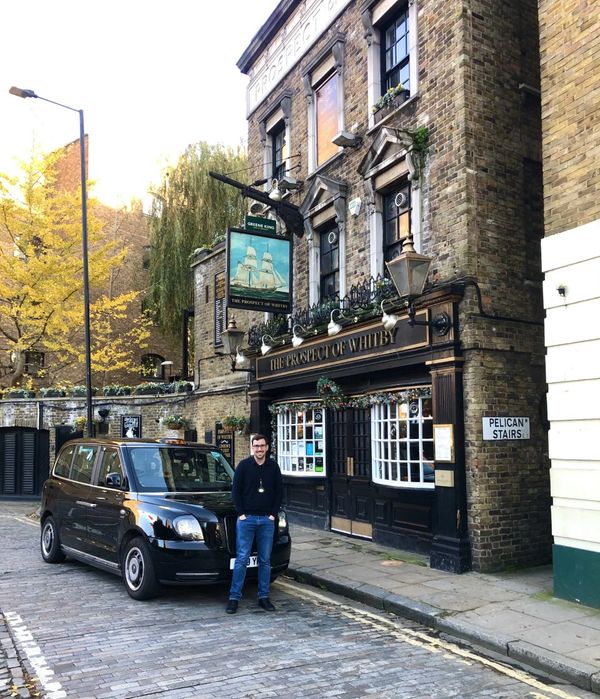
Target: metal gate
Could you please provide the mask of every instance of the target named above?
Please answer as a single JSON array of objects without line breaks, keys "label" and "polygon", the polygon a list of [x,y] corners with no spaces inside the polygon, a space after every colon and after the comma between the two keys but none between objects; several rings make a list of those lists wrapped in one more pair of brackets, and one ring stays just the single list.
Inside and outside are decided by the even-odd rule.
[{"label": "metal gate", "polygon": [[0,496],[25,497],[40,495],[42,485],[48,476],[49,468],[49,430],[39,430],[28,427],[6,427],[0,429]]}]

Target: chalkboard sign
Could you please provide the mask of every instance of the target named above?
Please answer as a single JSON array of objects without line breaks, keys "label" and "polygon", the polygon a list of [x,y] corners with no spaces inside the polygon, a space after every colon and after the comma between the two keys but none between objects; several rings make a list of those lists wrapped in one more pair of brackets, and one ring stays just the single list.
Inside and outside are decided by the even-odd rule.
[{"label": "chalkboard sign", "polygon": [[234,458],[235,458],[234,449],[234,432],[232,428],[223,426],[219,421],[215,425],[215,438],[214,442],[217,447],[223,454],[232,467],[235,467]]},{"label": "chalkboard sign", "polygon": [[121,437],[138,438],[142,436],[142,415],[125,415],[121,417]]}]

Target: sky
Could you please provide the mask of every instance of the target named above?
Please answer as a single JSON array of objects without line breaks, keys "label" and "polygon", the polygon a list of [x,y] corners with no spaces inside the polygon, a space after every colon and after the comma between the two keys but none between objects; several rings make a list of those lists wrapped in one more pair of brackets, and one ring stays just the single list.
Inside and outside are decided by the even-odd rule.
[{"label": "sky", "polygon": [[0,45],[0,172],[16,173],[19,160],[28,160],[34,146],[47,153],[79,138],[79,115],[38,99],[24,99],[8,94],[11,86],[34,90],[37,95],[84,111],[85,132],[89,135],[89,178],[95,181],[91,193],[109,206],[129,204],[132,197],[148,201],[147,191],[160,182],[164,168],[174,163],[188,145],[202,140],[234,146],[246,141],[246,86],[249,79],[235,66],[246,47],[277,5],[276,0],[27,0],[8,0],[2,3]]}]

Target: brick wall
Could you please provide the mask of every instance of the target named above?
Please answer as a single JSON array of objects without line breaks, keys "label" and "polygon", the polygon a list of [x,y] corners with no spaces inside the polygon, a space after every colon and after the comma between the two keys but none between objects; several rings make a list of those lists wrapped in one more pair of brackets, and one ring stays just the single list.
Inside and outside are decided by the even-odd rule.
[{"label": "brick wall", "polygon": [[590,0],[539,0],[543,134],[544,178],[544,195],[546,236],[585,224],[600,218],[600,170],[597,165],[600,158],[600,130],[598,126],[598,104],[600,100],[600,51],[599,47],[600,25],[600,13],[597,2]]}]

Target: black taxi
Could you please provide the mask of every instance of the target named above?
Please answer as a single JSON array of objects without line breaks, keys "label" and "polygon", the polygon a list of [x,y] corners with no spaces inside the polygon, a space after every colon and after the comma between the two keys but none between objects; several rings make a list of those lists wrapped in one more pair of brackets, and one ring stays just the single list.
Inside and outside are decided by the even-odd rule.
[{"label": "black taxi", "polygon": [[[211,445],[184,442],[180,440],[123,439],[82,439],[68,441],[60,450],[50,476],[43,486],[41,505],[41,555],[47,563],[58,563],[70,557],[122,576],[129,595],[139,601],[159,594],[161,584],[188,584],[230,582],[235,556],[236,515],[231,496],[233,470],[221,452]],[[275,529],[271,562],[273,578],[288,568],[291,541],[285,512],[280,511]],[[249,561],[248,578],[257,574],[257,560],[254,554]]]}]

